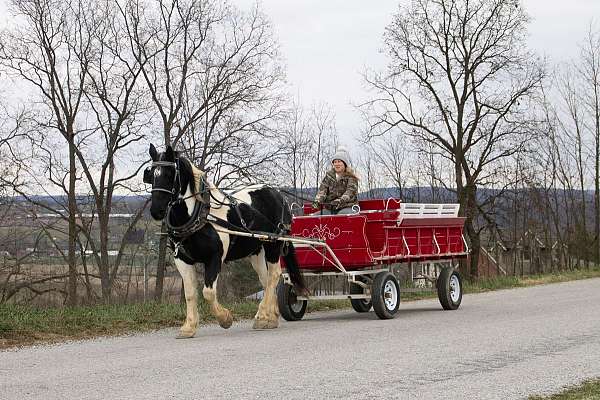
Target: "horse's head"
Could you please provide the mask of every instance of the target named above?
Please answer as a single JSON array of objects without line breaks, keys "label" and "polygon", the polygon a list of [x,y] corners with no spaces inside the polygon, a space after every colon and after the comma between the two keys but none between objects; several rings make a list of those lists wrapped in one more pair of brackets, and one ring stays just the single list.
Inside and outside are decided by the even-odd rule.
[{"label": "horse's head", "polygon": [[150,212],[152,217],[156,220],[161,220],[165,217],[168,205],[177,199],[182,188],[182,183],[180,165],[178,154],[168,145],[166,151],[159,154],[153,144],[150,144],[149,152],[153,164],[144,171],[144,182],[152,185],[151,196],[151,205]]}]

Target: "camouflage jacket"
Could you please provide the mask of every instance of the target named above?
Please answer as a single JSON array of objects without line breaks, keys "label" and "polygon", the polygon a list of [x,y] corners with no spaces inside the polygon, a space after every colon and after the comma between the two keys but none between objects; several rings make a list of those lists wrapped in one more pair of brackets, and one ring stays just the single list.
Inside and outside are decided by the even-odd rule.
[{"label": "camouflage jacket", "polygon": [[330,209],[331,207],[326,203],[330,203],[334,200],[339,199],[340,201],[336,209],[340,209],[358,204],[358,180],[353,176],[344,174],[337,180],[335,171],[332,168],[325,176],[322,181],[314,201],[324,204],[324,207]]}]

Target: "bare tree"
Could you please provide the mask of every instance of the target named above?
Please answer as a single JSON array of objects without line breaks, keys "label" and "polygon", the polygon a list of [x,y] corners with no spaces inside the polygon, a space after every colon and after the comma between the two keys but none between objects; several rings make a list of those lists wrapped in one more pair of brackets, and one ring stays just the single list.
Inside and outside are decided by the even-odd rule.
[{"label": "bare tree", "polygon": [[[66,220],[69,225],[69,238],[67,262],[70,269],[69,301],[73,305],[76,294],[78,233],[85,235],[99,270],[103,301],[110,301],[111,286],[118,269],[125,245],[124,240],[120,242],[118,254],[113,261],[108,258],[110,229],[109,222],[115,192],[131,192],[128,181],[136,176],[141,166],[131,148],[144,137],[141,131],[146,122],[139,117],[145,112],[143,97],[136,82],[142,68],[129,51],[128,42],[123,42],[124,21],[111,2],[90,1],[73,4],[64,1],[37,1],[31,2],[14,2],[15,8],[26,15],[26,34],[18,27],[6,33],[4,50],[0,57],[3,66],[20,80],[31,84],[43,99],[42,106],[37,108],[43,113],[34,117],[26,133],[32,137],[32,151],[36,156],[36,162],[28,164],[29,181],[14,185],[16,191],[38,205]],[[52,194],[57,190],[66,195],[68,212],[30,196],[33,187],[43,193]],[[60,151],[60,141],[53,137],[55,131],[69,143],[67,152]],[[128,227],[132,229],[142,215],[143,209],[139,209]],[[24,157],[15,156],[16,164],[23,165]],[[62,165],[64,155],[68,155],[69,165]],[[88,192],[89,204],[83,202],[84,192]],[[86,221],[85,215],[91,212],[94,217]],[[58,206],[62,201],[60,196],[55,196]],[[96,230],[99,234],[98,242],[94,239]]]},{"label": "bare tree", "polygon": [[[581,250],[581,238],[579,230],[581,213],[580,198],[577,194],[577,188],[579,184],[579,176],[572,171],[577,171],[578,153],[570,150],[576,147],[573,136],[565,135],[564,123],[560,121],[555,108],[546,97],[543,107],[544,132],[536,137],[534,145],[535,150],[527,154],[528,161],[522,161],[531,163],[531,173],[518,172],[523,178],[515,177],[515,182],[524,181],[528,191],[521,187],[520,194],[516,183],[513,189],[514,205],[515,210],[513,218],[514,231],[513,238],[526,229],[524,225],[519,228],[516,215],[518,211],[521,215],[521,219],[525,219],[527,213],[530,217],[539,219],[545,231],[550,233],[548,238],[555,242],[557,251],[560,255],[558,268],[568,267],[570,260],[569,254],[573,249]],[[532,199],[529,210],[527,206],[527,194]]]},{"label": "bare tree", "polygon": [[[17,197],[31,169],[33,149],[38,140],[34,141],[29,132],[35,113],[24,111],[20,105],[12,108],[2,105],[0,136],[0,156],[2,173],[0,179],[0,224],[2,231],[0,246],[3,255],[0,270],[0,302],[27,300],[33,300],[38,296],[53,292],[63,295],[63,299],[69,299],[68,292],[61,287],[61,282],[70,275],[61,268],[56,268],[50,273],[31,268],[32,260],[46,251],[45,243],[54,241],[56,232],[68,237],[68,232],[55,220],[42,223],[35,218],[37,211],[32,204]],[[63,253],[64,259],[68,256]],[[62,209],[66,208],[65,202]]]},{"label": "bare tree", "polygon": [[382,188],[384,184],[383,176],[381,166],[376,160],[374,155],[375,151],[372,147],[367,147],[365,151],[361,151],[355,161],[355,170],[360,171],[359,190],[366,193],[367,198],[378,198],[383,197]]},{"label": "bare tree", "polygon": [[326,103],[320,103],[313,105],[311,112],[311,126],[313,141],[313,166],[315,187],[319,187],[326,169],[329,165],[329,158],[335,152],[337,145],[337,132],[335,124],[335,115],[332,106]]},{"label": "bare tree", "polygon": [[84,94],[85,77],[88,70],[92,39],[83,25],[85,20],[92,19],[90,4],[86,1],[73,3],[56,0],[12,0],[13,12],[20,16],[20,24],[8,30],[4,31],[0,40],[3,45],[0,49],[0,65],[9,73],[28,83],[42,98],[40,109],[44,114],[38,119],[40,127],[58,132],[67,144],[68,169],[66,175],[67,183],[61,180],[60,184],[68,198],[68,228],[69,304],[76,303],[76,237],[78,229],[76,223],[77,206],[76,201],[77,164],[76,159],[76,139]]},{"label": "bare tree", "polygon": [[[579,57],[568,63],[560,65],[556,77],[554,87],[548,85],[548,96],[554,100],[545,102],[546,120],[549,127],[549,146],[557,160],[556,166],[558,190],[564,190],[564,201],[571,218],[562,224],[567,227],[568,238],[564,242],[577,257],[577,264],[583,259],[589,266],[589,261],[600,257],[598,240],[600,225],[599,203],[600,199],[599,167],[600,163],[600,136],[599,132],[600,98],[600,36],[591,29],[581,47]],[[588,191],[593,185],[593,206],[588,206]],[[594,214],[593,227],[589,225],[588,219],[592,209]]]},{"label": "bare tree", "polygon": [[453,165],[458,200],[461,205],[461,214],[467,217],[465,228],[471,242],[472,254],[469,273],[476,276],[477,270],[480,240],[476,224],[478,213],[477,189],[496,161],[521,151],[530,131],[526,112],[528,99],[536,92],[544,75],[544,71],[537,58],[525,48],[526,28],[529,18],[517,0],[416,0],[400,10],[386,30],[384,36],[385,46],[391,60],[387,73],[366,76],[368,84],[378,92],[378,96],[362,105],[370,126],[370,136],[376,136],[399,128],[407,134],[432,143]]},{"label": "bare tree", "polygon": [[596,263],[600,263],[600,32],[594,32],[591,25],[587,37],[581,49],[580,63],[578,63],[578,71],[582,81],[582,96],[584,100],[587,113],[589,117],[588,122],[588,127],[592,134],[594,147],[593,153],[594,165],[594,223],[595,257]]},{"label": "bare tree", "polygon": [[[207,104],[201,118],[193,122],[189,112],[184,113],[187,122],[192,124],[182,138],[184,151],[202,169],[210,169],[213,181],[218,184],[234,183],[238,180],[250,180],[254,177],[269,175],[274,162],[285,156],[275,144],[279,141],[280,131],[279,127],[286,116],[284,108],[283,73],[278,47],[269,22],[256,6],[247,13],[230,8],[220,27],[223,33],[216,38],[218,42],[199,61],[204,73],[194,78],[203,90],[199,93],[188,92],[185,96],[198,96]],[[186,97],[186,107],[194,102]]]},{"label": "bare tree", "polygon": [[[576,70],[567,64],[561,72],[557,87],[558,95],[554,105],[546,104],[551,114],[552,131],[556,133],[551,148],[558,152],[561,170],[564,182],[568,182],[569,190],[566,192],[571,201],[570,208],[573,217],[574,233],[579,238],[576,242],[584,259],[590,259],[582,254],[590,252],[590,237],[587,224],[587,198],[586,193],[591,170],[589,162],[593,153],[590,147],[592,139],[586,126],[584,104],[581,97]],[[576,171],[576,177],[568,176],[568,171]]]},{"label": "bare tree", "polygon": [[378,165],[380,170],[385,178],[397,188],[397,196],[402,199],[404,198],[404,190],[407,183],[408,177],[410,151],[405,140],[400,135],[384,135],[378,140],[373,140],[371,154]]},{"label": "bare tree", "polygon": [[[116,193],[125,194],[138,193],[137,185],[131,185],[130,180],[136,177],[143,164],[139,161],[134,148],[137,142],[145,138],[143,130],[147,125],[147,101],[138,82],[142,67],[129,50],[129,46],[122,33],[125,29],[125,22],[112,3],[95,2],[93,18],[85,21],[85,28],[92,39],[93,52],[88,61],[89,67],[86,72],[86,82],[85,93],[90,117],[90,134],[80,136],[75,151],[91,195],[93,206],[88,209],[93,215],[88,224],[82,222],[79,227],[87,240],[98,267],[104,301],[110,301],[112,286],[118,271],[126,244],[126,236],[135,226],[142,216],[145,206],[135,211],[119,243],[117,255],[113,259],[109,258],[110,219]],[[93,232],[99,231],[99,241],[95,240]],[[85,220],[79,211],[80,220]],[[132,162],[136,167],[131,168]]]},{"label": "bare tree", "polygon": [[10,203],[9,199],[15,194],[13,190],[15,183],[19,181],[22,165],[19,163],[14,163],[15,155],[21,153],[20,145],[25,144],[25,148],[30,148],[29,138],[24,127],[30,123],[32,114],[21,107],[15,109],[11,109],[5,104],[0,102],[0,120],[1,124],[0,131],[0,196],[0,202],[5,199]]},{"label": "bare tree", "polygon": [[310,154],[313,143],[310,134],[308,121],[301,106],[296,101],[289,111],[287,125],[283,131],[281,146],[279,146],[286,155],[282,161],[283,168],[278,170],[279,174],[285,175],[285,181],[280,183],[284,186],[290,186],[293,191],[295,203],[300,202],[304,195],[303,190],[308,185]]},{"label": "bare tree", "polygon": [[[223,10],[208,1],[167,1],[159,0],[151,2],[133,0],[122,4],[117,4],[126,22],[126,30],[131,50],[138,64],[143,66],[141,72],[159,117],[160,131],[164,145],[175,145],[191,124],[201,118],[207,105],[203,100],[196,98],[194,103],[186,105],[193,120],[187,122],[182,120],[185,95],[189,92],[198,93],[202,89],[195,89],[193,77],[201,72],[194,62],[201,56],[201,49],[210,45],[209,33],[212,27],[224,18]],[[155,297],[157,301],[162,298],[167,240],[165,223],[161,228]]]},{"label": "bare tree", "polygon": [[[159,117],[160,132],[165,145],[179,146],[202,170],[210,167],[216,182],[246,174],[277,157],[277,153],[272,146],[265,146],[265,142],[275,137],[269,123],[281,114],[281,97],[276,88],[283,83],[283,74],[278,57],[278,50],[269,24],[257,6],[247,13],[243,13],[226,3],[209,0],[156,0],[146,3],[136,0],[130,0],[120,10],[126,18],[130,47],[137,61],[142,67],[142,74]],[[155,296],[157,300],[161,299],[165,267],[166,243],[165,226],[160,244]]]}]

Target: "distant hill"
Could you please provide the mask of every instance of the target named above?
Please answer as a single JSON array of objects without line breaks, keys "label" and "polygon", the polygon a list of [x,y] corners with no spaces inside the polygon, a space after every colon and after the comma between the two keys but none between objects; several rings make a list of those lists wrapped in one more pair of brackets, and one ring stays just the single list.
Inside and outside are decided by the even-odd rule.
[{"label": "distant hill", "polygon": [[[443,188],[432,189],[428,187],[409,187],[402,190],[401,200],[405,202],[430,203],[453,203],[457,201],[455,193],[451,190]],[[137,196],[115,196],[113,213],[130,213],[140,208],[151,194],[144,194]],[[535,201],[533,196],[527,196],[530,189],[524,188],[507,194],[529,200],[529,204],[520,204],[520,214],[527,213],[528,218],[533,221],[540,221],[543,217],[539,214],[539,208],[535,207]],[[495,221],[501,228],[508,228],[511,223],[513,203],[505,199],[499,198],[495,205],[496,212]],[[399,190],[394,187],[388,187],[374,189],[368,192],[359,193],[359,199],[399,197]],[[67,196],[30,196],[36,201],[58,209],[65,209],[67,204]],[[307,188],[297,194],[298,202],[311,201],[317,192],[317,188]],[[478,193],[479,200],[483,202],[487,199],[498,194],[498,190],[483,188],[479,188]],[[86,196],[79,196],[78,201],[82,206],[84,212],[94,208],[93,198]],[[585,192],[586,202],[591,205],[587,208],[589,221],[593,221],[593,191],[589,190]],[[556,196],[559,204],[564,204],[569,195],[565,190],[557,189],[549,195]],[[293,189],[283,187],[281,191],[287,196],[289,200],[294,201]],[[11,200],[18,203],[26,203],[25,197],[17,196],[10,199],[3,199],[5,204]],[[559,217],[564,224],[568,217],[567,209]],[[149,210],[146,210],[146,215],[149,219]]]}]

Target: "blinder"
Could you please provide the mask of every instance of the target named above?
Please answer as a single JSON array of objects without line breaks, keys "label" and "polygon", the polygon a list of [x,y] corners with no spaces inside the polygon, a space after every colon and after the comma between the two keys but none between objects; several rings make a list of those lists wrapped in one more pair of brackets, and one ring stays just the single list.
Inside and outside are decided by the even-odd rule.
[{"label": "blinder", "polygon": [[[147,184],[154,184],[154,167],[170,167],[174,168],[175,172],[172,188],[170,190],[165,188],[155,187],[151,188],[151,192],[159,191],[169,193],[175,195],[180,188],[181,184],[179,178],[179,166],[177,160],[176,162],[162,161],[154,161],[149,168],[148,166],[144,171],[143,182]],[[176,183],[179,183],[178,187],[176,187]]]},{"label": "blinder", "polygon": [[148,167],[144,170],[143,181],[144,183],[148,184],[152,184],[153,182],[153,172],[152,167]]}]

